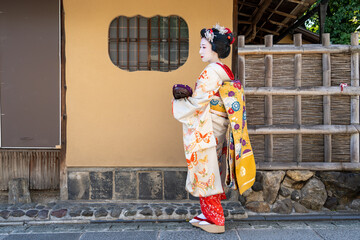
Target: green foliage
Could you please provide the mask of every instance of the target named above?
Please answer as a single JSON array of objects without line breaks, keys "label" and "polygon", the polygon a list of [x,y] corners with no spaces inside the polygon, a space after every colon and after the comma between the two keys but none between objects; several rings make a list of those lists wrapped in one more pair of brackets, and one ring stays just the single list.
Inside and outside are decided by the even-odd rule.
[{"label": "green foliage", "polygon": [[[360,31],[360,0],[329,0],[326,19],[325,24],[325,32],[330,34],[331,38],[331,42],[335,44],[350,44],[351,39],[350,34],[356,31]],[[319,24],[319,16],[317,12],[316,14],[305,22],[306,28],[312,32],[319,33],[320,29]],[[314,7],[319,1],[311,7]]]}]

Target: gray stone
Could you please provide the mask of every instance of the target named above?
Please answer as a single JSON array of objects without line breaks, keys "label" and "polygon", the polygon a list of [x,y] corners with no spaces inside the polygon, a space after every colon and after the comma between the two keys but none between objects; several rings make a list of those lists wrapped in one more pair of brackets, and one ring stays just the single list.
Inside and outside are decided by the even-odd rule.
[{"label": "gray stone", "polygon": [[356,210],[360,211],[360,199],[355,199],[351,202],[350,207],[350,208]]},{"label": "gray stone", "polygon": [[324,172],[318,172],[317,175],[322,181],[325,185],[327,190],[332,192],[332,196],[337,198],[339,199],[345,197],[350,197],[348,198],[355,197],[360,191],[360,173],[336,172],[328,172],[322,171]]},{"label": "gray stone", "polygon": [[82,209],[80,208],[73,208],[75,209],[71,209],[69,213],[69,216],[72,217],[79,217],[81,215]]},{"label": "gray stone", "polygon": [[29,210],[26,212],[26,216],[34,218],[35,217],[37,217],[39,211],[37,210]]},{"label": "gray stone", "polygon": [[197,210],[193,209],[190,209],[190,214],[192,215],[196,215],[197,214]]},{"label": "gray stone", "polygon": [[298,202],[294,202],[293,205],[294,209],[296,213],[309,213],[309,210],[305,207],[299,203]]},{"label": "gray stone", "polygon": [[8,219],[9,215],[10,215],[10,211],[6,210],[2,210],[4,211],[0,211],[0,217],[2,217],[4,219]]},{"label": "gray stone", "polygon": [[301,194],[300,203],[306,207],[306,208],[316,210],[321,210],[327,198],[327,193],[324,185],[321,181],[316,178],[311,178],[305,185],[301,190]]},{"label": "gray stone", "polygon": [[112,199],[113,193],[113,174],[112,170],[107,172],[90,172],[90,184],[91,188],[90,197],[92,199]]},{"label": "gray stone", "polygon": [[31,201],[29,189],[29,184],[27,179],[23,178],[17,178],[10,180],[8,183],[8,204],[25,203],[30,203]]},{"label": "gray stone", "polygon": [[[27,233],[23,234],[22,233],[20,234],[12,234],[6,237],[6,240],[50,240],[48,239],[55,240],[65,240],[63,239],[70,240],[76,240],[80,239],[81,233],[45,233],[47,234],[41,233],[30,233],[32,234]],[[0,239],[2,239],[1,237],[0,235]]]},{"label": "gray stone", "polygon": [[150,240],[157,239],[158,237],[158,232],[156,231],[125,231],[121,232],[117,231],[118,232],[88,232],[81,235],[81,239],[92,240],[116,240],[114,239],[121,240],[139,240],[137,239],[146,240]]},{"label": "gray stone", "polygon": [[293,188],[293,184],[296,182],[287,176],[286,175],[284,179],[281,184],[281,185],[288,188]]},{"label": "gray stone", "polygon": [[311,171],[307,170],[288,170],[286,173],[287,177],[288,176],[295,181],[299,182],[300,181],[306,181],[312,177],[313,177],[315,173]]},{"label": "gray stone", "polygon": [[278,192],[280,188],[280,184],[283,179],[285,175],[285,171],[269,171],[267,172],[262,172],[263,178],[262,184],[264,189],[263,192],[263,196],[265,201],[271,204],[275,201],[278,194]]},{"label": "gray stone", "polygon": [[138,173],[139,183],[139,199],[150,200],[162,200],[163,198],[163,190],[162,173],[157,171],[153,171],[155,172],[140,172]]},{"label": "gray stone", "polygon": [[332,210],[335,209],[338,204],[338,199],[335,197],[328,197],[324,205],[324,207],[325,207]]},{"label": "gray stone", "polygon": [[123,209],[124,208],[118,207],[114,207],[111,211],[110,216],[114,218],[119,218],[120,215]]},{"label": "gray stone", "polygon": [[21,210],[14,210],[16,211],[12,211],[10,214],[10,216],[15,217],[21,217],[25,215],[25,212]]},{"label": "gray stone", "polygon": [[281,186],[279,192],[280,195],[284,197],[286,197],[290,196],[291,193],[289,189],[286,187],[282,185]]},{"label": "gray stone", "polygon": [[140,214],[141,214],[145,216],[152,216],[153,214],[153,210],[150,208],[144,208],[141,212],[140,210]]},{"label": "gray stone", "polygon": [[224,217],[228,217],[229,215],[229,211],[228,210],[224,210],[223,213],[224,213]]},{"label": "gray stone", "polygon": [[125,209],[124,212],[124,216],[126,216],[127,217],[136,215],[137,211],[138,210],[130,209]]},{"label": "gray stone", "polygon": [[283,199],[285,200],[278,201],[274,204],[274,208],[272,210],[273,212],[283,214],[290,214],[292,211],[293,205],[290,199]]},{"label": "gray stone", "polygon": [[36,207],[36,209],[40,210],[45,209],[46,206],[42,205],[43,204],[38,204]]},{"label": "gray stone", "polygon": [[241,240],[250,240],[254,239],[259,240],[270,240],[274,239],[279,240],[299,240],[297,239],[306,240],[322,240],[324,239],[320,237],[311,229],[281,229],[281,231],[279,231],[279,229],[274,228],[272,229],[238,229],[238,233],[240,237]]},{"label": "gray stone", "polygon": [[36,203],[24,203],[26,204],[22,204],[21,209],[26,210],[32,209],[36,207]]},{"label": "gray stone", "polygon": [[291,199],[294,201],[299,201],[301,197],[301,195],[299,191],[298,190],[294,190],[291,194]]},{"label": "gray stone", "polygon": [[261,212],[263,213],[270,212],[270,207],[268,203],[266,202],[251,202],[247,204],[246,203],[246,208],[254,212]]},{"label": "gray stone", "polygon": [[168,215],[172,215],[175,210],[174,208],[166,208],[165,211],[167,214]]},{"label": "gray stone", "polygon": [[163,215],[163,211],[160,209],[155,209],[155,211],[154,211],[156,216],[158,217],[162,215]]},{"label": "gray stone", "polygon": [[89,172],[68,172],[68,196],[69,200],[88,200],[89,198],[89,189],[90,187]]},{"label": "gray stone", "polygon": [[40,210],[38,213],[38,218],[41,219],[47,219],[49,216],[49,210]]},{"label": "gray stone", "polygon": [[252,187],[252,190],[256,192],[264,190],[263,189],[263,185],[259,182],[255,182]]},{"label": "gray stone", "polygon": [[263,192],[264,191],[257,191],[259,192],[252,191],[251,192],[247,194],[246,201],[246,203],[260,201],[258,202],[264,201]]},{"label": "gray stone", "polygon": [[185,171],[164,171],[164,194],[165,200],[182,200],[187,199],[187,193],[184,186],[185,186],[187,176],[187,172]]},{"label": "gray stone", "polygon": [[94,214],[95,217],[98,218],[102,217],[106,217],[108,214],[107,210],[105,208],[101,207],[102,208],[97,209]]},{"label": "gray stone", "polygon": [[233,215],[240,215],[238,214],[242,215],[245,214],[245,210],[242,206],[241,208],[238,208],[232,211],[230,211],[230,214]]},{"label": "gray stone", "polygon": [[65,216],[66,216],[67,212],[67,209],[60,209],[58,210],[54,210],[51,212],[51,216],[53,216],[57,218],[61,218]]},{"label": "gray stone", "polygon": [[178,209],[176,209],[175,212],[177,215],[184,215],[188,214],[188,211],[186,209],[180,208]]},{"label": "gray stone", "polygon": [[120,171],[115,171],[115,193],[116,199],[136,199],[137,197],[137,186],[136,171],[124,171],[118,170]]},{"label": "gray stone", "polygon": [[238,199],[241,204],[244,205],[246,204],[246,199],[243,195],[239,195],[239,198]]},{"label": "gray stone", "polygon": [[84,210],[81,215],[85,217],[92,217],[93,215],[93,211],[89,210]]}]

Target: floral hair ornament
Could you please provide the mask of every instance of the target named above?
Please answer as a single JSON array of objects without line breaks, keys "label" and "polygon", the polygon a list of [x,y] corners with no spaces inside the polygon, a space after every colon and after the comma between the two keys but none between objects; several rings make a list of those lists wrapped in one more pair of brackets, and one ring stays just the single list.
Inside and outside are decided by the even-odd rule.
[{"label": "floral hair ornament", "polygon": [[219,23],[218,23],[212,27],[218,30],[220,34],[224,35],[230,31],[231,34],[231,31],[229,29],[219,25]]},{"label": "floral hair ornament", "polygon": [[205,37],[209,42],[213,42],[214,36],[213,30],[211,29],[207,29],[205,33]]}]

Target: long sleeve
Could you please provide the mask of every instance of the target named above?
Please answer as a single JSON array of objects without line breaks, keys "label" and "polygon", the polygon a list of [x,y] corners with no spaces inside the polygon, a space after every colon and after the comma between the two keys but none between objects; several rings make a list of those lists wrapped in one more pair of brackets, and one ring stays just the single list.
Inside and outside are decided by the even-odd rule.
[{"label": "long sleeve", "polygon": [[197,81],[193,96],[185,99],[173,100],[173,114],[175,118],[183,124],[183,136],[185,152],[187,154],[191,152],[216,146],[216,141],[213,133],[213,129],[210,112],[210,102],[215,93],[218,91],[222,83],[222,80],[214,69],[214,64],[209,64],[200,75]]}]

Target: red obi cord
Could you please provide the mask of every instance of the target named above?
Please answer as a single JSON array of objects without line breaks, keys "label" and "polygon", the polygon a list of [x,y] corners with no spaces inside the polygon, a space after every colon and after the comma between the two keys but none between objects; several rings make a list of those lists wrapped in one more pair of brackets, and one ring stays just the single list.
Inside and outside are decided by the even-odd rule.
[{"label": "red obi cord", "polygon": [[204,215],[208,221],[209,222],[217,225],[224,226],[225,219],[221,202],[222,199],[226,199],[226,197],[224,193],[220,194],[218,194],[206,197],[200,197],[200,202],[201,210]]}]

